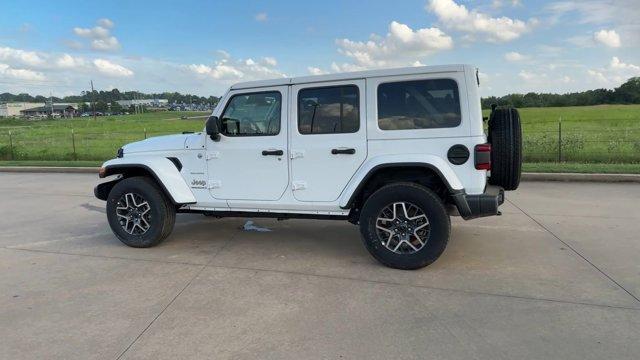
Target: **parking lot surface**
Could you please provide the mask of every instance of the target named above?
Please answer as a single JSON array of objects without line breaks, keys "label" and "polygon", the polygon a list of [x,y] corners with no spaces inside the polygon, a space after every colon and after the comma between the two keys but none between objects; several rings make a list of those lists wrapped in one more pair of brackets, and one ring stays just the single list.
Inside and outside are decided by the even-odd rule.
[{"label": "parking lot surface", "polygon": [[173,359],[177,358],[290,359],[637,359],[640,349],[640,185],[636,184],[560,183],[527,182],[516,192],[508,193],[502,216],[468,221],[452,218],[452,238],[443,256],[431,266],[414,272],[388,269],[373,260],[361,244],[357,227],[345,222],[330,221],[253,219],[255,226],[272,230],[267,232],[242,230],[247,219],[215,219],[197,215],[179,215],[174,233],[158,247],[147,249],[127,248],[113,236],[107,224],[103,203],[91,195],[96,176],[79,174],[0,174],[0,359]]}]

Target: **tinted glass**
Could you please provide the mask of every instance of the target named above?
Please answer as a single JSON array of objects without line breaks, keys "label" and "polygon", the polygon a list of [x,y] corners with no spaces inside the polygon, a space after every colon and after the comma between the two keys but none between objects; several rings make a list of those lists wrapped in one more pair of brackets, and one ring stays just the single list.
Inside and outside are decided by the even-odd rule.
[{"label": "tinted glass", "polygon": [[461,121],[460,101],[457,84],[453,79],[437,79],[435,80],[426,80],[386,83],[378,86],[378,125],[380,129],[386,130],[444,128],[458,126]]},{"label": "tinted glass", "polygon": [[298,130],[302,134],[353,133],[358,131],[360,122],[359,115],[359,94],[357,86],[351,85],[347,86],[318,88],[311,88],[300,90],[298,96]]},{"label": "tinted glass", "polygon": [[255,93],[234,95],[228,104],[221,118],[221,132],[226,135],[233,136],[247,136],[274,135],[278,134],[280,130],[281,110],[281,94],[278,92],[264,92],[262,93]]}]

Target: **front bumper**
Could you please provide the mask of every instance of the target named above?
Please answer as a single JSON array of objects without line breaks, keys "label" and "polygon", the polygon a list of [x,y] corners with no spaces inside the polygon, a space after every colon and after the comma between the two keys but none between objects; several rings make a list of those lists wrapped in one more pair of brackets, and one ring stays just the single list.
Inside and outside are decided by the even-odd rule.
[{"label": "front bumper", "polygon": [[498,208],[504,201],[504,190],[502,187],[494,186],[487,186],[483,194],[472,195],[466,194],[463,190],[452,195],[455,204],[459,214],[466,220],[481,217],[491,216],[499,214]]}]

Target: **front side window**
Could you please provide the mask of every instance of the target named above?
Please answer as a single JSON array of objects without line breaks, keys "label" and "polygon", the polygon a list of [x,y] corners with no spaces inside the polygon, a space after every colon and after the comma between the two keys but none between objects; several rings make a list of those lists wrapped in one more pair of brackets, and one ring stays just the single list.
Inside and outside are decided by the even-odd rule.
[{"label": "front side window", "polygon": [[298,96],[298,129],[301,134],[316,134],[349,133],[358,132],[360,122],[359,111],[359,94],[358,87],[354,85],[347,86],[341,86],[317,88],[309,88],[300,90]]},{"label": "front side window", "polygon": [[407,81],[380,84],[377,93],[378,123],[379,129],[386,130],[426,129],[456,127],[461,123],[461,117],[460,102],[457,83],[451,79],[435,79],[431,80]]},{"label": "front side window", "polygon": [[228,136],[247,136],[276,135],[280,132],[281,110],[281,93],[275,92],[266,92],[234,95],[230,100],[223,113],[221,120],[221,132]]}]

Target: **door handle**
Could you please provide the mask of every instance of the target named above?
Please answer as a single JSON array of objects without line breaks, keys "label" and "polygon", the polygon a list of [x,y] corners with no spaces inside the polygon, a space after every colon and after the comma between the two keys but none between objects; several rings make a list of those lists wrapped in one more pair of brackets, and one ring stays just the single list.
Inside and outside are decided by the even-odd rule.
[{"label": "door handle", "polygon": [[330,153],[335,155],[338,154],[347,154],[352,155],[356,153],[356,150],[353,148],[343,148],[339,149],[332,149]]},{"label": "door handle", "polygon": [[263,150],[262,153],[263,156],[281,156],[284,154],[283,150]]}]

